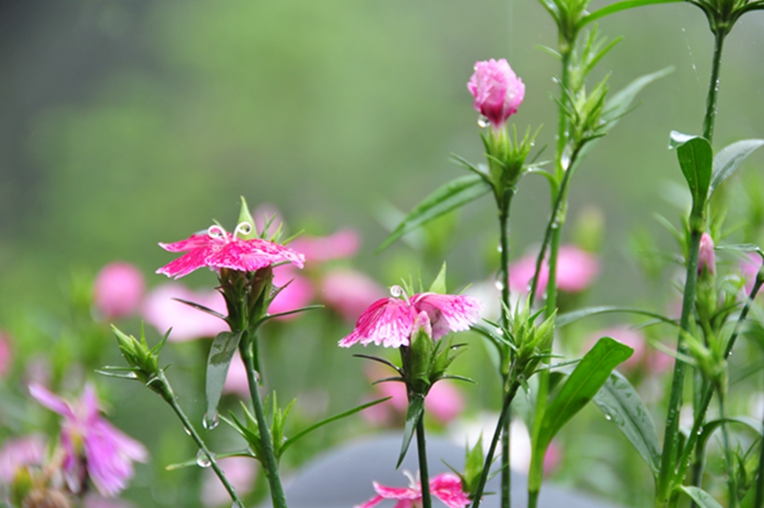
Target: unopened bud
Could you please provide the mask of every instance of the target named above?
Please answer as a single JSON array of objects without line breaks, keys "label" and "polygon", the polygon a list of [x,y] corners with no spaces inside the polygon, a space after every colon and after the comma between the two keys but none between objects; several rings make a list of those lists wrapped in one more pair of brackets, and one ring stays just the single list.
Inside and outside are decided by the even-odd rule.
[{"label": "unopened bud", "polygon": [[700,240],[698,259],[698,274],[702,273],[704,268],[707,268],[709,273],[712,274],[715,272],[715,263],[714,242],[711,236],[707,233],[703,233]]}]

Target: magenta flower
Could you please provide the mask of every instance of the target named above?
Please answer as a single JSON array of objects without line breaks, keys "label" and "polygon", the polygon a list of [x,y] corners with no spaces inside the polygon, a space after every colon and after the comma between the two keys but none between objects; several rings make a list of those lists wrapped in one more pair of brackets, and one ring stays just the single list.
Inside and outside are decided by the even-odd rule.
[{"label": "magenta flower", "polygon": [[354,230],[345,229],[337,232],[329,236],[322,237],[302,236],[296,238],[291,244],[295,250],[304,254],[306,259],[310,261],[321,262],[353,256],[358,251],[360,244],[360,240],[358,235]]},{"label": "magenta flower", "polygon": [[178,283],[167,283],[157,287],[148,295],[143,304],[141,313],[144,320],[155,327],[160,334],[164,334],[172,327],[168,340],[175,342],[182,342],[201,338],[214,337],[219,333],[230,329],[225,321],[207,313],[194,308],[178,300],[190,301],[215,311],[223,315],[227,315],[227,309],[224,298],[218,291],[198,292],[193,291]]},{"label": "magenta flower", "polygon": [[93,290],[94,305],[98,312],[107,319],[116,319],[133,314],[137,310],[145,288],[143,276],[135,266],[124,262],[115,262],[107,265],[100,271],[96,278]]},{"label": "magenta flower", "polygon": [[[356,506],[355,508],[372,508],[386,499],[398,500],[393,508],[420,508],[422,495],[420,482],[414,480],[409,472],[410,487],[406,488],[398,488],[383,486],[376,482],[372,482],[377,495],[365,503]],[[430,479],[429,483],[432,496],[439,499],[450,508],[462,508],[470,503],[469,497],[463,490],[461,479],[453,473],[444,473]]]},{"label": "magenta flower", "polygon": [[35,466],[42,465],[45,457],[46,441],[44,437],[38,434],[34,434],[26,436],[7,440],[0,449],[0,484],[11,485],[18,470],[30,466]]},{"label": "magenta flower", "polygon": [[[391,291],[394,297],[377,300],[359,317],[354,331],[339,342],[340,347],[348,347],[358,342],[365,346],[371,342],[386,347],[399,347],[409,345],[410,338],[419,325],[426,329],[430,326],[432,339],[437,340],[450,331],[461,331],[468,330],[470,325],[478,320],[481,309],[481,302],[474,297],[461,295],[445,295],[433,293],[414,294],[411,298],[396,298],[395,296],[406,296],[401,288],[394,285]],[[417,318],[423,313],[430,322],[417,324]]]},{"label": "magenta flower", "polygon": [[148,452],[142,444],[118,430],[101,416],[96,393],[92,385],[86,385],[80,400],[71,403],[59,397],[40,385],[31,385],[29,389],[32,396],[45,407],[64,417],[61,433],[61,443],[64,453],[62,468],[64,476],[71,490],[76,493],[82,490],[82,484],[86,477],[90,478],[100,494],[107,497],[114,497],[127,486],[127,482],[133,475],[132,461],[145,462],[148,458]]},{"label": "magenta flower", "polygon": [[505,59],[476,62],[473,73],[467,86],[469,91],[474,97],[473,108],[487,118],[493,129],[498,130],[503,128],[509,116],[516,113],[519,106],[524,99],[525,87],[522,81],[518,78]]},{"label": "magenta flower", "polygon": [[698,264],[697,268],[698,274],[701,274],[705,267],[712,275],[715,271],[715,263],[714,242],[712,238],[709,234],[704,232],[701,237],[700,241],[698,257]]},{"label": "magenta flower", "polygon": [[239,234],[247,234],[252,229],[248,223],[244,222],[238,225],[234,233],[229,233],[217,225],[211,226],[207,231],[195,234],[185,240],[169,244],[159,243],[161,247],[170,252],[187,252],[183,256],[157,270],[157,272],[178,279],[204,266],[217,270],[224,268],[239,271],[251,272],[277,263],[289,262],[302,269],[305,260],[304,256],[284,246],[259,238],[244,240],[238,237]]}]

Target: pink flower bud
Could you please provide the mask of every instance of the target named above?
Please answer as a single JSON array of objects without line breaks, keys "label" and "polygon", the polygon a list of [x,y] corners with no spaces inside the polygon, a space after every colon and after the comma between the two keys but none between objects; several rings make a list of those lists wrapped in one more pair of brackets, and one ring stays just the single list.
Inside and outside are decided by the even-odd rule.
[{"label": "pink flower bud", "polygon": [[488,119],[493,129],[499,130],[503,128],[509,116],[515,113],[523,100],[525,92],[525,87],[522,81],[515,74],[505,59],[492,60],[475,62],[474,72],[467,86],[474,97],[473,107]]},{"label": "pink flower bud", "polygon": [[711,236],[707,233],[703,233],[700,240],[698,259],[698,274],[702,274],[703,268],[707,268],[710,274],[715,273],[715,265],[714,242]]},{"label": "pink flower bud", "polygon": [[124,262],[117,262],[106,265],[97,275],[93,290],[94,304],[99,314],[108,319],[116,319],[133,314],[137,309],[142,298],[145,286],[143,276],[135,266]]},{"label": "pink flower bud", "polygon": [[11,366],[12,354],[10,343],[12,338],[7,334],[1,331],[0,332],[0,379],[3,378]]}]

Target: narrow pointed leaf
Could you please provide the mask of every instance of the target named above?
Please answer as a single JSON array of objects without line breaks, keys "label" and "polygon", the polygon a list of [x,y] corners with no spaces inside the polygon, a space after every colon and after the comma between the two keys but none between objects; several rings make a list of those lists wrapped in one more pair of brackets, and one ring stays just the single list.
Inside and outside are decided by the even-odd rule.
[{"label": "narrow pointed leaf", "polygon": [[643,309],[617,306],[597,306],[595,307],[590,307],[557,316],[555,322],[556,327],[560,327],[590,316],[608,313],[629,313],[641,315],[657,319],[667,324],[678,326],[675,321],[658,313]]},{"label": "narrow pointed leaf", "polygon": [[216,414],[218,405],[231,361],[235,352],[238,347],[241,336],[241,332],[231,332],[227,331],[221,333],[214,339],[208,356],[206,378],[206,383],[207,415],[212,415]]},{"label": "narrow pointed leaf", "polygon": [[731,417],[733,418],[717,419],[709,421],[702,426],[702,431],[698,440],[698,445],[704,449],[705,448],[705,444],[714,432],[725,423],[736,423],[746,426],[761,436],[762,433],[761,422],[753,418],[747,417]]},{"label": "narrow pointed leaf", "polygon": [[712,496],[700,488],[692,486],[681,486],[680,489],[692,499],[701,508],[722,508],[722,505],[717,502]]},{"label": "narrow pointed leaf", "polygon": [[675,67],[670,66],[652,73],[641,76],[632,81],[628,85],[611,96],[604,107],[601,120],[607,124],[606,130],[610,130],[617,121],[628,112],[634,99],[640,91],[653,82],[673,72]]},{"label": "narrow pointed leaf", "polygon": [[284,451],[298,440],[311,432],[325,425],[346,417],[350,416],[367,408],[389,400],[392,397],[386,397],[384,398],[375,400],[371,402],[360,405],[342,413],[333,416],[316,423],[287,439],[281,446],[279,450],[279,455],[283,454]]},{"label": "narrow pointed leaf", "polygon": [[709,196],[713,194],[718,185],[735,172],[742,164],[751,153],[764,144],[764,140],[758,139],[750,139],[736,142],[729,145],[723,149],[714,157],[713,166],[713,175],[710,186],[709,192]]},{"label": "narrow pointed leaf", "polygon": [[479,198],[491,191],[491,186],[478,175],[469,175],[455,179],[435,190],[413,209],[384,241],[376,251],[378,253],[385,249],[405,234],[430,221]]},{"label": "narrow pointed leaf", "polygon": [[595,403],[610,421],[616,424],[646,462],[654,476],[658,474],[660,467],[660,446],[654,423],[648,410],[634,388],[624,376],[614,371],[593,399]]},{"label": "narrow pointed leaf", "polygon": [[566,423],[592,399],[606,382],[614,368],[632,355],[632,349],[609,337],[603,337],[595,345],[582,359],[567,379],[556,397],[551,402],[546,409],[538,436],[538,447],[543,450],[547,448],[552,439]]},{"label": "narrow pointed leaf", "polygon": [[407,411],[402,444],[398,460],[396,464],[396,469],[400,466],[406,454],[420,418],[423,416],[424,408],[424,397],[417,397],[412,400],[409,400],[408,410]]},{"label": "narrow pointed leaf", "polygon": [[656,4],[680,2],[685,0],[626,0],[614,3],[593,12],[583,17],[578,23],[578,27],[579,29],[592,22],[605,16],[621,11],[643,6]]},{"label": "narrow pointed leaf", "polygon": [[179,302],[183,303],[196,309],[214,316],[219,318],[225,321],[227,318],[226,316],[218,312],[197,303],[186,300],[179,298],[172,298]]}]

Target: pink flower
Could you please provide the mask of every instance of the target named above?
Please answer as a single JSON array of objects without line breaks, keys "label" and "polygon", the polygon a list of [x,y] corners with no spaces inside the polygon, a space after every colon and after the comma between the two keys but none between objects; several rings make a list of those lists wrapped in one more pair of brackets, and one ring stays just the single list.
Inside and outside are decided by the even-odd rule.
[{"label": "pink flower", "polygon": [[250,395],[248,378],[246,369],[240,354],[237,350],[234,354],[233,358],[230,364],[226,379],[223,388],[223,392],[237,394],[245,399],[249,399]]},{"label": "pink flower", "polygon": [[0,450],[0,484],[4,484],[8,485],[12,483],[17,471],[28,466],[41,465],[45,457],[46,441],[43,436],[36,434],[14,439],[8,439]]},{"label": "pink flower", "polygon": [[[421,506],[421,483],[415,480],[408,474],[410,482],[409,488],[398,488],[383,486],[376,482],[372,482],[377,495],[365,503],[356,506],[355,508],[372,508],[386,499],[393,499],[398,501],[393,508],[412,508]],[[463,490],[461,479],[453,473],[445,473],[429,479],[430,493],[450,508],[462,508],[470,503],[469,497]]]},{"label": "pink flower", "polygon": [[12,360],[12,352],[10,344],[11,340],[10,335],[4,332],[0,331],[0,378],[4,377],[10,368]]},{"label": "pink flower", "polygon": [[474,97],[473,108],[488,119],[493,129],[498,130],[503,128],[509,116],[516,113],[519,106],[524,99],[525,87],[522,81],[518,78],[505,59],[476,62],[473,73],[467,86],[469,91]]},{"label": "pink flower", "polygon": [[371,278],[358,271],[343,268],[330,271],[324,276],[322,286],[322,300],[331,308],[335,310],[345,319],[352,322],[373,302],[385,296],[385,290]]},{"label": "pink flower", "polygon": [[[574,293],[582,291],[590,285],[599,272],[599,263],[594,256],[572,245],[564,245],[559,248],[557,263],[557,286],[560,291]],[[509,280],[510,290],[527,293],[535,270],[536,255],[522,257],[510,266]],[[549,274],[547,260],[542,265],[539,277],[538,286],[536,294],[540,296],[545,292]]]},{"label": "pink flower", "polygon": [[[481,302],[474,297],[459,295],[445,295],[433,293],[421,293],[406,299],[394,298],[385,298],[375,301],[358,319],[354,331],[339,342],[340,347],[348,347],[358,342],[365,346],[371,342],[386,347],[396,347],[407,346],[416,326],[418,315],[425,313],[431,326],[431,336],[435,341],[450,331],[461,331],[468,330],[470,325],[478,320],[481,308]],[[403,290],[395,285],[390,292],[403,296]],[[427,323],[419,323],[426,328]]]},{"label": "pink flower", "polygon": [[749,295],[755,283],[756,277],[762,264],[762,258],[756,254],[748,253],[746,257],[740,264],[741,275],[745,280],[745,286],[746,296]]},{"label": "pink flower", "polygon": [[360,240],[357,233],[352,230],[343,230],[326,237],[320,237],[300,236],[294,239],[290,244],[293,249],[304,254],[306,259],[310,261],[323,262],[335,259],[349,257],[353,255],[358,251],[360,244]]},{"label": "pink flower", "polygon": [[116,262],[107,265],[100,271],[96,278],[93,291],[94,303],[98,312],[107,319],[116,319],[133,314],[137,310],[145,288],[143,276],[135,266],[124,262]]},{"label": "pink flower", "polygon": [[628,373],[633,372],[641,368],[650,373],[658,374],[663,372],[673,364],[672,356],[648,346],[648,340],[641,331],[625,326],[615,326],[598,331],[592,335],[588,344],[589,348],[593,347],[597,340],[602,337],[611,337],[624,344],[632,348],[634,352],[631,357],[618,366],[618,370],[624,373]]},{"label": "pink flower", "polygon": [[[240,496],[243,496],[250,492],[254,486],[257,473],[255,460],[245,457],[228,457],[230,458],[219,459],[218,463],[228,480]],[[218,478],[211,469],[206,469],[201,491],[201,500],[207,506],[215,507],[225,504],[230,504],[230,498],[228,493]]]},{"label": "pink flower", "polygon": [[304,264],[304,256],[284,246],[259,238],[243,240],[238,237],[238,233],[247,233],[252,227],[246,223],[241,223],[232,234],[215,225],[210,227],[206,232],[193,234],[189,239],[169,244],[159,243],[161,247],[170,252],[187,252],[183,256],[157,270],[157,272],[178,279],[204,266],[218,270],[224,268],[239,271],[251,272],[281,262],[290,262],[301,269]]},{"label": "pink flower", "polygon": [[715,272],[715,263],[714,242],[711,236],[707,233],[703,233],[700,240],[698,259],[698,264],[697,268],[698,274],[701,274],[704,268],[708,269],[709,273],[712,274]]},{"label": "pink flower", "polygon": [[147,322],[155,327],[160,334],[164,334],[172,327],[168,340],[175,342],[181,342],[215,336],[219,333],[229,329],[227,323],[221,319],[176,300],[179,299],[199,304],[223,315],[227,315],[227,310],[224,298],[219,292],[215,291],[200,293],[192,291],[178,283],[169,283],[157,287],[146,298],[142,307],[142,316]]},{"label": "pink flower", "polygon": [[107,497],[114,497],[127,486],[127,481],[134,475],[132,461],[146,462],[149,454],[143,445],[115,428],[106,420],[101,417],[96,393],[91,385],[86,385],[81,399],[72,403],[60,398],[40,385],[31,385],[29,389],[32,396],[45,407],[64,417],[61,433],[61,444],[64,451],[63,472],[70,489],[76,493],[82,490],[82,483],[86,476],[90,478],[100,494]]}]

